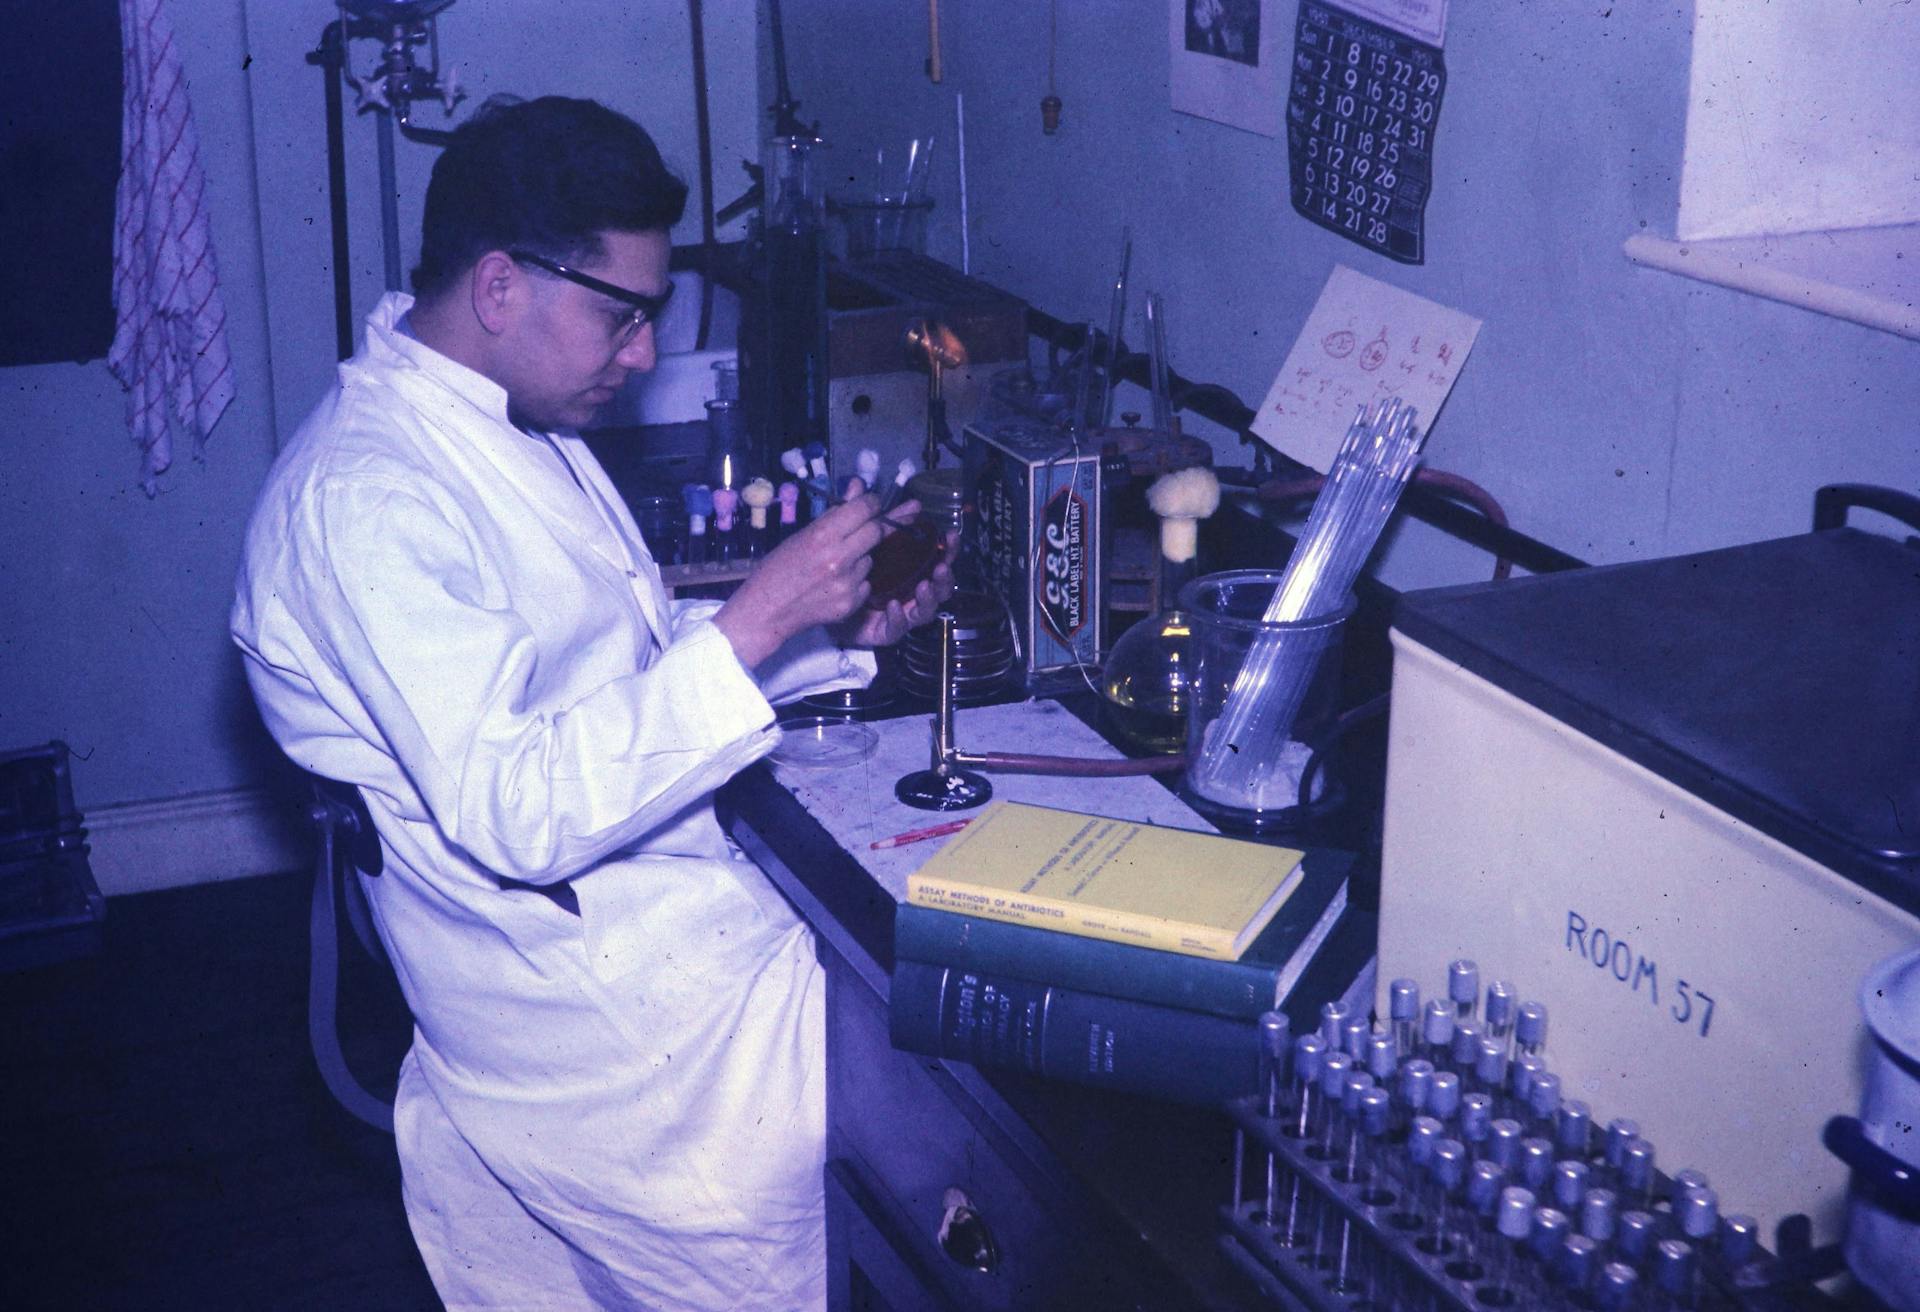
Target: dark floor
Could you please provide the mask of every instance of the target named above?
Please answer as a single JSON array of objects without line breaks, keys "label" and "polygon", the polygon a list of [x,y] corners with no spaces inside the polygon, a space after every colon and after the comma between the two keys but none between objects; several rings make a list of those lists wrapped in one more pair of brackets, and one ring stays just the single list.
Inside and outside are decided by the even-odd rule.
[{"label": "dark floor", "polygon": [[[319,1309],[375,1312],[439,1308],[407,1230],[392,1139],[347,1117],[322,1086],[306,1040],[307,874],[265,877],[115,899],[109,905],[103,949],[93,958],[0,975],[0,1187],[6,1199],[0,1234],[0,1305],[10,1309]],[[350,1061],[372,1087],[389,1094],[409,1024],[390,977],[349,946],[342,1014]]]}]

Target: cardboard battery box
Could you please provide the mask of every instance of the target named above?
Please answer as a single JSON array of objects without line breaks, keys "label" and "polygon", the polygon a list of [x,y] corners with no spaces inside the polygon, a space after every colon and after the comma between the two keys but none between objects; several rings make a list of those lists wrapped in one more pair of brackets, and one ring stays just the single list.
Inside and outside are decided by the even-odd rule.
[{"label": "cardboard battery box", "polygon": [[985,588],[1005,601],[1012,616],[1027,675],[1098,663],[1104,644],[1102,481],[1099,448],[1080,444],[1066,431],[1023,418],[1006,418],[969,425],[964,431],[964,477],[972,506],[967,553]]}]

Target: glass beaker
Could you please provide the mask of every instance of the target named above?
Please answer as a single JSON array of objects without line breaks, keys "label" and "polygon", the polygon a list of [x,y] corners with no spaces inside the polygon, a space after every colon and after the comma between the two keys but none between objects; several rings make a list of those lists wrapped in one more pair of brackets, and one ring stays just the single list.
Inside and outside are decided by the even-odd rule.
[{"label": "glass beaker", "polygon": [[1226,823],[1257,828],[1280,822],[1281,814],[1299,805],[1300,780],[1312,753],[1308,743],[1337,710],[1343,628],[1357,605],[1351,596],[1335,611],[1291,622],[1270,622],[1263,617],[1284,572],[1276,570],[1235,570],[1197,578],[1182,591],[1181,606],[1193,628],[1194,658],[1187,732],[1189,799],[1198,809]]}]

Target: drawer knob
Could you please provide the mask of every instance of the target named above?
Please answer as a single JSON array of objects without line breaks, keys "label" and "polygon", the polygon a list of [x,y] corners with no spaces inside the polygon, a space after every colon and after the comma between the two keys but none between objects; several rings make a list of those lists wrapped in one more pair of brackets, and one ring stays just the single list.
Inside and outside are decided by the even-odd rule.
[{"label": "drawer knob", "polygon": [[939,1247],[951,1260],[964,1267],[983,1272],[992,1272],[998,1264],[997,1248],[986,1222],[974,1208],[967,1194],[958,1188],[948,1188],[943,1195],[944,1214],[936,1236]]}]

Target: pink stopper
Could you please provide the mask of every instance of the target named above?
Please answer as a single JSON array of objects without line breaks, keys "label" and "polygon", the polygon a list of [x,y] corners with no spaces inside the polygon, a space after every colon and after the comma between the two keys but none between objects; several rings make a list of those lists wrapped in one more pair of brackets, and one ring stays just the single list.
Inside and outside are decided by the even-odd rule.
[{"label": "pink stopper", "polygon": [[789,481],[779,485],[776,495],[780,505],[780,524],[791,525],[797,522],[796,514],[800,488],[794,483]]},{"label": "pink stopper", "polygon": [[717,529],[722,532],[731,531],[735,511],[739,502],[739,493],[730,488],[714,488],[713,497]]}]

